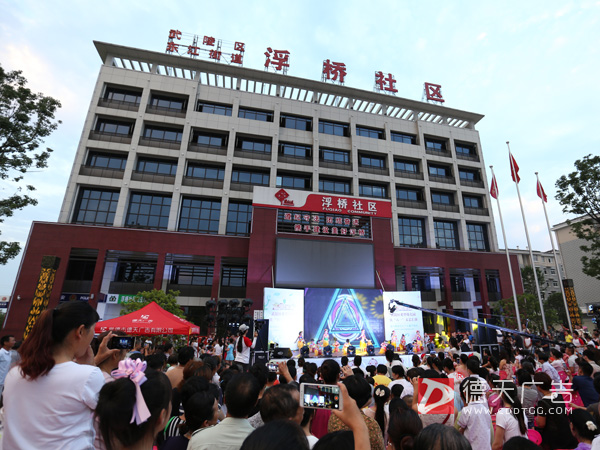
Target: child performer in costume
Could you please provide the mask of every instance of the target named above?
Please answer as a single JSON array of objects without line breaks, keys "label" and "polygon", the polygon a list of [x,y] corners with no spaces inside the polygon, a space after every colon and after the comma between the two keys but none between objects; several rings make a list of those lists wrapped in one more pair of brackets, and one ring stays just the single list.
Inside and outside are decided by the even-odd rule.
[{"label": "child performer in costume", "polygon": [[322,346],[325,347],[329,345],[329,336],[328,329],[324,329],[324,332],[322,342]]},{"label": "child performer in costume", "polygon": [[349,339],[346,339],[346,340],[345,344],[344,344],[342,349],[343,355],[347,355],[347,350],[350,345],[351,345]]},{"label": "child performer in costume", "polygon": [[384,355],[386,351],[389,344],[388,345],[387,341],[384,341],[381,345],[379,354]]},{"label": "child performer in costume", "polygon": [[367,340],[364,328],[361,332],[359,348],[361,353],[366,353]]},{"label": "child performer in costume", "polygon": [[300,350],[304,347],[305,343],[303,336],[303,332],[301,331],[298,336],[294,342],[297,343],[298,350]]},{"label": "child performer in costume", "polygon": [[334,341],[333,348],[335,353],[339,352],[340,344],[338,341],[336,337],[334,337]]},{"label": "child performer in costume", "polygon": [[402,334],[401,337],[399,347],[399,351],[405,351],[406,349],[406,339],[404,334]]},{"label": "child performer in costume", "polygon": [[415,338],[416,344],[416,351],[419,352],[423,351],[423,341],[419,331],[417,330]]},{"label": "child performer in costume", "polygon": [[394,329],[391,334],[390,343],[394,348],[394,351],[397,351],[398,341],[397,335]]}]

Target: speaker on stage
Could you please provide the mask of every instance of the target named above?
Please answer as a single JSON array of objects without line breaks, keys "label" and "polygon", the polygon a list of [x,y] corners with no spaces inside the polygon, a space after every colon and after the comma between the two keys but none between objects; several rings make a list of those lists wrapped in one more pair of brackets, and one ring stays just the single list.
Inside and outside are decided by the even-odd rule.
[{"label": "speaker on stage", "polygon": [[[258,335],[254,351],[268,351],[269,349],[268,339],[269,331],[269,319],[263,319],[259,320],[254,320],[254,330],[258,331]],[[247,336],[251,336],[250,332],[248,332]],[[249,328],[252,329],[252,327]]]},{"label": "speaker on stage", "polygon": [[407,354],[413,354],[413,344],[411,343],[407,343],[406,346],[406,350]]},{"label": "speaker on stage", "polygon": [[367,348],[367,354],[370,356],[374,356],[375,354],[375,349],[374,345],[368,345]]},{"label": "speaker on stage", "polygon": [[268,352],[260,351],[258,352],[253,352],[252,355],[252,364],[259,363],[262,365],[266,365],[267,364],[269,360],[269,356]]},{"label": "speaker on stage", "polygon": [[479,326],[476,331],[476,341],[475,341],[477,345],[492,345],[497,344],[497,333],[495,329],[490,328],[482,326]]},{"label": "speaker on stage", "polygon": [[301,348],[300,353],[300,355],[304,358],[308,357],[310,351],[309,346],[305,345],[305,346]]},{"label": "speaker on stage", "polygon": [[355,346],[351,345],[347,348],[347,356],[350,357],[352,356],[353,358],[356,354],[356,350]]},{"label": "speaker on stage", "polygon": [[273,350],[273,358],[276,359],[291,358],[292,356],[292,352],[290,348],[278,347]]},{"label": "speaker on stage", "polygon": [[323,348],[323,355],[327,357],[331,357],[332,355],[332,347],[329,345],[328,345]]}]

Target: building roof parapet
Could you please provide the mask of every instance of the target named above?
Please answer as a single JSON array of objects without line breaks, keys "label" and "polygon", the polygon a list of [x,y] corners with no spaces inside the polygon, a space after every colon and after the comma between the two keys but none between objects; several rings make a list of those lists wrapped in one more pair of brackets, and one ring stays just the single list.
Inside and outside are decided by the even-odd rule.
[{"label": "building roof parapet", "polygon": [[104,64],[125,69],[168,76],[196,81],[200,84],[222,88],[273,96],[293,100],[381,115],[404,120],[428,122],[458,128],[474,129],[474,125],[482,119],[483,115],[432,104],[329,83],[208,61],[184,57],[96,41],[93,42]]}]

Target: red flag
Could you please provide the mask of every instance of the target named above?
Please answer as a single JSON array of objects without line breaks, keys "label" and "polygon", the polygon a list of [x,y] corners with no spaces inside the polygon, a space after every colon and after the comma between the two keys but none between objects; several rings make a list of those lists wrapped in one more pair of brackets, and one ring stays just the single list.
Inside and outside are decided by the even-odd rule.
[{"label": "red flag", "polygon": [[538,178],[537,185],[537,194],[543,201],[547,203],[547,197],[539,179]]},{"label": "red flag", "polygon": [[498,197],[498,188],[495,176],[494,174],[493,176],[490,189],[490,195],[495,199],[499,198]]},{"label": "red flag", "polygon": [[518,176],[519,168],[519,167],[517,163],[512,155],[512,153],[509,153],[510,162],[511,168],[511,175],[513,180],[517,183],[519,183],[520,179],[519,174]]}]

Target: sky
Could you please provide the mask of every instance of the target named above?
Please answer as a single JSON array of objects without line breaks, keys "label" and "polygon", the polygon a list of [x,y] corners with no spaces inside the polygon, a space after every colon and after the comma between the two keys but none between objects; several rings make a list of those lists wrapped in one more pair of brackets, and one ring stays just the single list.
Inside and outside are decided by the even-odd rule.
[{"label": "sky", "polygon": [[[488,166],[494,165],[509,248],[526,248],[527,244],[515,185],[511,180],[506,140],[520,168],[520,189],[533,250],[551,250],[551,246],[541,201],[536,194],[536,170],[548,196],[547,208],[551,226],[569,218],[554,198],[556,179],[574,170],[574,161],[600,150],[600,111],[592,104],[600,98],[596,80],[600,71],[600,1],[452,1],[380,1],[372,3],[347,0],[289,2],[273,1],[223,1],[219,3],[192,1],[82,1],[0,0],[0,64],[7,70],[22,70],[32,90],[57,98],[63,104],[56,117],[63,122],[44,144],[54,150],[47,169],[27,174],[24,181],[37,187],[35,194],[40,203],[20,211],[0,225],[1,240],[21,242],[24,248],[32,221],[56,222],[102,60],[94,49],[93,40],[164,52],[169,30],[246,43],[244,67],[262,70],[267,47],[290,51],[290,75],[320,81],[323,59],[345,62],[348,73],[345,86],[372,91],[375,71],[394,74],[399,97],[421,101],[424,82],[440,84],[448,107],[484,114],[478,125],[488,180],[492,179]],[[11,294],[21,257],[0,268],[0,295]],[[500,248],[504,248],[495,200],[493,206]],[[3,198],[12,194],[16,186],[0,182]]]}]

